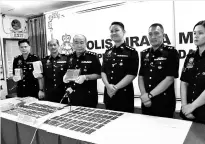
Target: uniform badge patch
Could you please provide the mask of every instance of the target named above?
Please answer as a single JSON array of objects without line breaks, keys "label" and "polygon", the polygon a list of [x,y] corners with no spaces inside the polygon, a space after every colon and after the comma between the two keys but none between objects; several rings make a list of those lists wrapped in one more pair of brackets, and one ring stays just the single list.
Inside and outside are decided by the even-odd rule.
[{"label": "uniform badge patch", "polygon": [[48,64],[46,65],[50,64],[50,60],[47,60],[46,64]]},{"label": "uniform badge patch", "polygon": [[18,60],[18,65],[21,65],[22,64],[22,60]]},{"label": "uniform badge patch", "polygon": [[190,59],[189,57],[189,62],[187,64],[186,68],[193,68],[194,62],[194,58],[192,56]]},{"label": "uniform badge patch", "polygon": [[158,66],[158,69],[162,69],[162,66]]},{"label": "uniform badge patch", "polygon": [[111,52],[110,50],[107,54],[107,57],[111,57],[112,50]]},{"label": "uniform badge patch", "polygon": [[122,66],[124,64],[122,62],[118,65]]},{"label": "uniform badge patch", "polygon": [[147,53],[145,57],[144,61],[149,61],[149,53]]}]

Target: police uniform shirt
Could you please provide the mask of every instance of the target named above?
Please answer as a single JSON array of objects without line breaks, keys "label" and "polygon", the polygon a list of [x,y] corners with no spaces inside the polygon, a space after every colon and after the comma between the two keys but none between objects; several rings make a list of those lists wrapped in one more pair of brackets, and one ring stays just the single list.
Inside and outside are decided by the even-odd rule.
[{"label": "police uniform shirt", "polygon": [[[96,107],[98,103],[97,81],[98,80],[85,80],[82,84],[78,84],[72,81],[67,84],[67,87],[71,87],[73,90],[69,97],[70,97],[70,101],[72,105],[84,106],[91,107]],[[88,51],[85,51],[83,54],[78,57],[77,58],[76,52],[74,52],[69,55],[68,56],[68,69],[80,69],[80,75],[85,75],[96,74],[100,75],[101,73],[101,65],[98,57],[96,53]]]},{"label": "police uniform shirt", "polygon": [[67,56],[62,54],[58,54],[54,59],[50,54],[50,56],[46,56],[42,61],[43,69],[44,80],[45,90],[46,100],[54,102],[60,102],[60,101],[65,93],[65,85],[63,81],[63,77],[67,69],[67,63],[66,65],[67,60]]},{"label": "police uniform shirt", "polygon": [[22,80],[21,80],[17,82],[17,96],[20,97],[32,96],[38,98],[38,93],[39,89],[38,80],[35,78],[34,77],[32,72],[34,71],[32,62],[39,61],[39,57],[35,55],[31,54],[30,53],[25,61],[22,54],[14,58],[13,65],[13,74],[15,74],[15,70],[16,68],[20,68],[22,69],[22,73],[23,75]]},{"label": "police uniform shirt", "polygon": [[[106,50],[105,54],[103,56],[102,72],[106,74],[108,82],[115,85],[116,84],[122,80],[126,75],[132,75],[137,76],[138,70],[139,60],[138,53],[135,49],[128,46],[124,43],[123,44],[116,48],[116,46]],[[105,102],[107,108],[115,110],[132,112],[134,109],[134,94],[133,83],[130,83],[130,84],[123,88],[118,90],[115,95],[111,98],[108,96],[106,88],[105,87],[104,96],[104,104]]]},{"label": "police uniform shirt", "polygon": [[[146,92],[150,92],[151,91],[163,80],[168,76],[172,76],[176,78],[178,77],[179,62],[179,58],[177,50],[173,47],[162,44],[158,49],[154,51],[152,47],[145,50],[141,52],[141,65],[139,73],[140,76],[143,76],[144,80],[144,84]],[[175,99],[174,84],[172,84],[162,93],[152,98],[152,104],[150,108],[152,108],[156,110],[157,111],[165,111],[168,109],[172,111],[176,110],[175,109],[176,101]],[[144,106],[143,104],[142,107]]]},{"label": "police uniform shirt", "polygon": [[[199,50],[197,49],[196,51],[192,50],[190,50],[185,60],[184,65],[181,76],[180,80],[188,83],[187,92],[187,103],[191,103],[200,96],[200,95],[205,89],[205,50],[202,54],[202,56],[199,55]],[[204,124],[205,122],[205,105],[202,106],[196,109],[195,110],[193,113],[196,118],[196,119],[203,120]]]}]

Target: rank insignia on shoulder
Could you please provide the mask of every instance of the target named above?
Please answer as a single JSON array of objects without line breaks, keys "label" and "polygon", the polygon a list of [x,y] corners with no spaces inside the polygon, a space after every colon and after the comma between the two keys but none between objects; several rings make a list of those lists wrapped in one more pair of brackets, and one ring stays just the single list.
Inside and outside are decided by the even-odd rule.
[{"label": "rank insignia on shoulder", "polygon": [[129,46],[126,46],[127,48],[131,50],[135,50],[135,49]]},{"label": "rank insignia on shoulder", "polygon": [[87,53],[92,55],[96,55],[96,53],[95,52],[87,51]]},{"label": "rank insignia on shoulder", "polygon": [[170,46],[168,46],[168,49],[174,49],[174,47]]},{"label": "rank insignia on shoulder", "polygon": [[190,49],[188,53],[189,54],[194,54],[195,52],[195,50],[191,49]]}]

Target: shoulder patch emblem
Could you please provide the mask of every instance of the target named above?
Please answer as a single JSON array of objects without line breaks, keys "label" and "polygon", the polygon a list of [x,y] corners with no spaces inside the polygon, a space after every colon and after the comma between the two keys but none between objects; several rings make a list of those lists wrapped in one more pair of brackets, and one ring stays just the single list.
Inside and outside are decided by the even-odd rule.
[{"label": "shoulder patch emblem", "polygon": [[187,69],[192,68],[193,68],[194,62],[194,58],[192,57],[190,57],[188,63],[187,62],[186,68],[189,68]]}]

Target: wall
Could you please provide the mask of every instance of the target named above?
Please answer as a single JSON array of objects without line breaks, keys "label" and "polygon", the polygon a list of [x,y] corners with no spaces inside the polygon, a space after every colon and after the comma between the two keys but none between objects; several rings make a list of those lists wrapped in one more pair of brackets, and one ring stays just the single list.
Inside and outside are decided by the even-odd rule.
[{"label": "wall", "polygon": [[[189,49],[193,48],[194,50],[193,40],[191,40],[192,35],[192,31],[194,24],[200,20],[204,20],[204,9],[205,1],[141,1],[143,2],[136,1],[105,1],[101,2],[97,2],[83,5],[76,7],[54,11],[46,13],[47,39],[49,40],[53,37],[59,39],[61,44],[61,49],[63,53],[69,52],[71,48],[72,37],[77,33],[83,34],[87,37],[88,41],[87,46],[89,51],[93,51],[99,54],[101,58],[101,54],[105,52],[106,48],[111,47],[109,32],[109,27],[112,21],[120,21],[124,23],[126,31],[126,35],[129,45],[133,47],[139,52],[150,46],[147,36],[148,28],[151,24],[156,22],[161,23],[164,27],[166,35],[165,39],[165,43],[176,47],[180,54],[180,65],[179,76],[181,75],[181,71],[184,61],[186,55]],[[134,81],[135,95],[141,95],[138,87],[137,77]],[[180,81],[178,77],[176,80],[176,90],[177,98],[180,98],[179,93],[179,83]],[[100,79],[98,82],[98,91],[103,93],[104,86]]]},{"label": "wall", "polygon": [[[7,62],[7,65],[11,65],[12,64],[12,60],[7,61],[9,57],[14,57],[12,51],[14,51],[14,46],[10,45],[8,45],[4,47],[3,40],[7,39],[6,43],[13,40],[16,40],[24,38],[26,39],[28,38],[27,23],[26,24],[27,19],[26,18],[10,16],[6,15],[4,16],[0,15],[0,46],[1,50],[0,67],[2,72],[1,75],[1,80],[0,89],[1,87],[0,94],[0,99],[4,99],[7,94],[8,94],[7,89],[7,80],[8,76],[6,73],[6,68],[5,66]],[[18,19],[21,23],[21,28],[17,30],[15,30],[11,27],[11,23],[13,19]],[[17,47],[16,45],[15,48]]]}]

